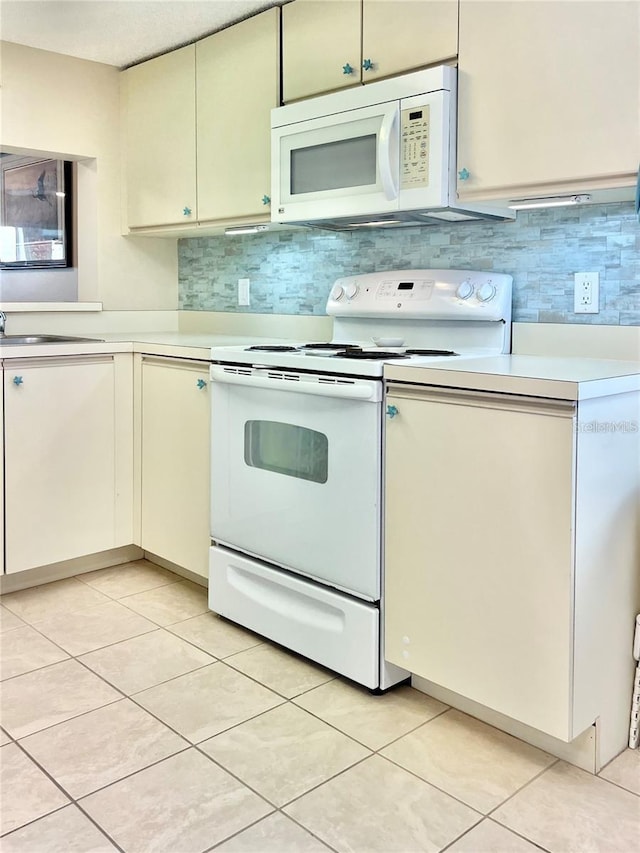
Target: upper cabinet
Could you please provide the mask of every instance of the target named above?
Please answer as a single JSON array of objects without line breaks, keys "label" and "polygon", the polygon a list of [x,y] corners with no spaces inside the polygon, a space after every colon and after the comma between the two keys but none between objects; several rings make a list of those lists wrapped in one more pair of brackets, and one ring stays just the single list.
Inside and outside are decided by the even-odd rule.
[{"label": "upper cabinet", "polygon": [[196,222],[196,130],[195,45],[190,45],[124,71],[121,78],[124,114],[127,203],[127,222],[130,228]]},{"label": "upper cabinet", "polygon": [[196,44],[198,220],[227,220],[250,216],[254,222],[259,215],[270,216],[269,197],[271,184],[270,167],[270,110],[279,105],[279,10],[274,8],[213,35]]},{"label": "upper cabinet", "polygon": [[640,98],[639,3],[622,0],[614,3],[579,0],[549,2],[460,0],[458,167],[464,179],[458,182],[459,198],[514,198],[584,190],[633,186],[638,166]]},{"label": "upper cabinet", "polygon": [[162,226],[177,231],[209,224],[223,224],[248,218],[269,220],[270,162],[270,110],[279,105],[279,8],[274,8],[190,45],[122,72],[122,89],[125,135],[127,226],[134,231]]},{"label": "upper cabinet", "polygon": [[324,0],[295,0],[283,7],[283,101],[287,102],[400,73],[455,58],[457,54],[458,0],[338,0],[329,4]]}]

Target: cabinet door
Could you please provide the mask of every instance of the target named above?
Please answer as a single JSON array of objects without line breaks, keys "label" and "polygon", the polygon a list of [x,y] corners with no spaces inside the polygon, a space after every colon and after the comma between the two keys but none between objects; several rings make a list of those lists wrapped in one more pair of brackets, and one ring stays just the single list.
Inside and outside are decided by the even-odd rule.
[{"label": "cabinet door", "polygon": [[145,358],[142,363],[141,399],[141,544],[144,549],[204,577],[208,577],[209,531],[209,421],[208,364],[199,362]]},{"label": "cabinet door", "polygon": [[400,390],[388,399],[399,413],[386,424],[386,597],[385,638],[387,659],[443,687],[562,740],[571,740],[572,685],[574,438],[571,405],[558,405],[470,395],[415,396]]},{"label": "cabinet door", "polygon": [[270,113],[279,103],[279,9],[274,8],[211,36],[196,45],[197,85],[198,220],[232,219],[269,213],[268,200],[271,185],[270,168]]},{"label": "cabinet door", "polygon": [[116,461],[115,372],[113,356],[17,361],[5,366],[4,379],[5,413],[5,467],[6,573],[12,573],[106,550],[124,543],[116,541]]},{"label": "cabinet door", "polygon": [[589,2],[585,0],[546,2],[485,2],[481,0],[460,0],[458,168],[468,170],[469,178],[457,186],[460,198],[511,198],[566,190],[604,186],[629,186],[637,170],[640,129],[639,21],[640,5],[636,2]]},{"label": "cabinet door", "polygon": [[[458,51],[458,0],[363,0],[363,79],[365,83],[380,77],[392,75],[455,58]],[[367,68],[366,59],[372,64]]]},{"label": "cabinet door", "polygon": [[195,47],[190,45],[124,71],[121,79],[125,126],[126,176],[128,221],[129,228],[196,222]]},{"label": "cabinet door", "polygon": [[338,0],[328,3],[324,0],[297,0],[282,7],[283,44],[282,56],[283,70],[283,102],[287,102],[346,87],[359,83],[361,79],[361,0]]}]

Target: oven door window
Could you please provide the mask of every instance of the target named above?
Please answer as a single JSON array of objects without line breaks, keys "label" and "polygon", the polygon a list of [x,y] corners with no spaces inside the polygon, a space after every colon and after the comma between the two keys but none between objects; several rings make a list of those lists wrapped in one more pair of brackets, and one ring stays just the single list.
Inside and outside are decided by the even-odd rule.
[{"label": "oven door window", "polygon": [[250,420],[245,422],[244,435],[244,461],[249,466],[292,477],[322,484],[326,483],[328,478],[328,440],[325,434],[308,428],[281,422],[265,420]]}]

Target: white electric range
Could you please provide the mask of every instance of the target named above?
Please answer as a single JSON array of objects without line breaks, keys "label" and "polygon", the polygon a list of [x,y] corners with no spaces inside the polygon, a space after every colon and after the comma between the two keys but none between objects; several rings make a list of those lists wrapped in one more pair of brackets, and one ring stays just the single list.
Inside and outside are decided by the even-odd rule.
[{"label": "white electric range", "polygon": [[507,353],[510,349],[511,307],[511,276],[484,272],[434,269],[394,271],[341,278],[332,287],[326,312],[335,319],[332,343],[309,342],[282,346],[214,347],[211,352],[212,448],[210,609],[372,689],[384,689],[409,676],[404,670],[385,662],[381,626],[384,609],[382,552],[383,370],[386,363],[420,364]]}]

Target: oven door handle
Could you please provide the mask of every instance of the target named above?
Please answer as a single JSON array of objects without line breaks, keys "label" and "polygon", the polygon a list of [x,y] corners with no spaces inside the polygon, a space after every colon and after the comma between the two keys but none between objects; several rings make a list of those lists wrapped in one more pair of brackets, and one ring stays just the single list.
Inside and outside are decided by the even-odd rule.
[{"label": "oven door handle", "polygon": [[284,391],[318,396],[357,400],[377,403],[381,401],[382,392],[381,387],[382,383],[376,381],[358,380],[346,382],[322,381],[310,381],[303,378],[288,379],[284,378],[280,379],[252,374],[238,374],[226,371],[224,367],[215,365],[210,367],[210,377],[213,382],[274,391]]}]

